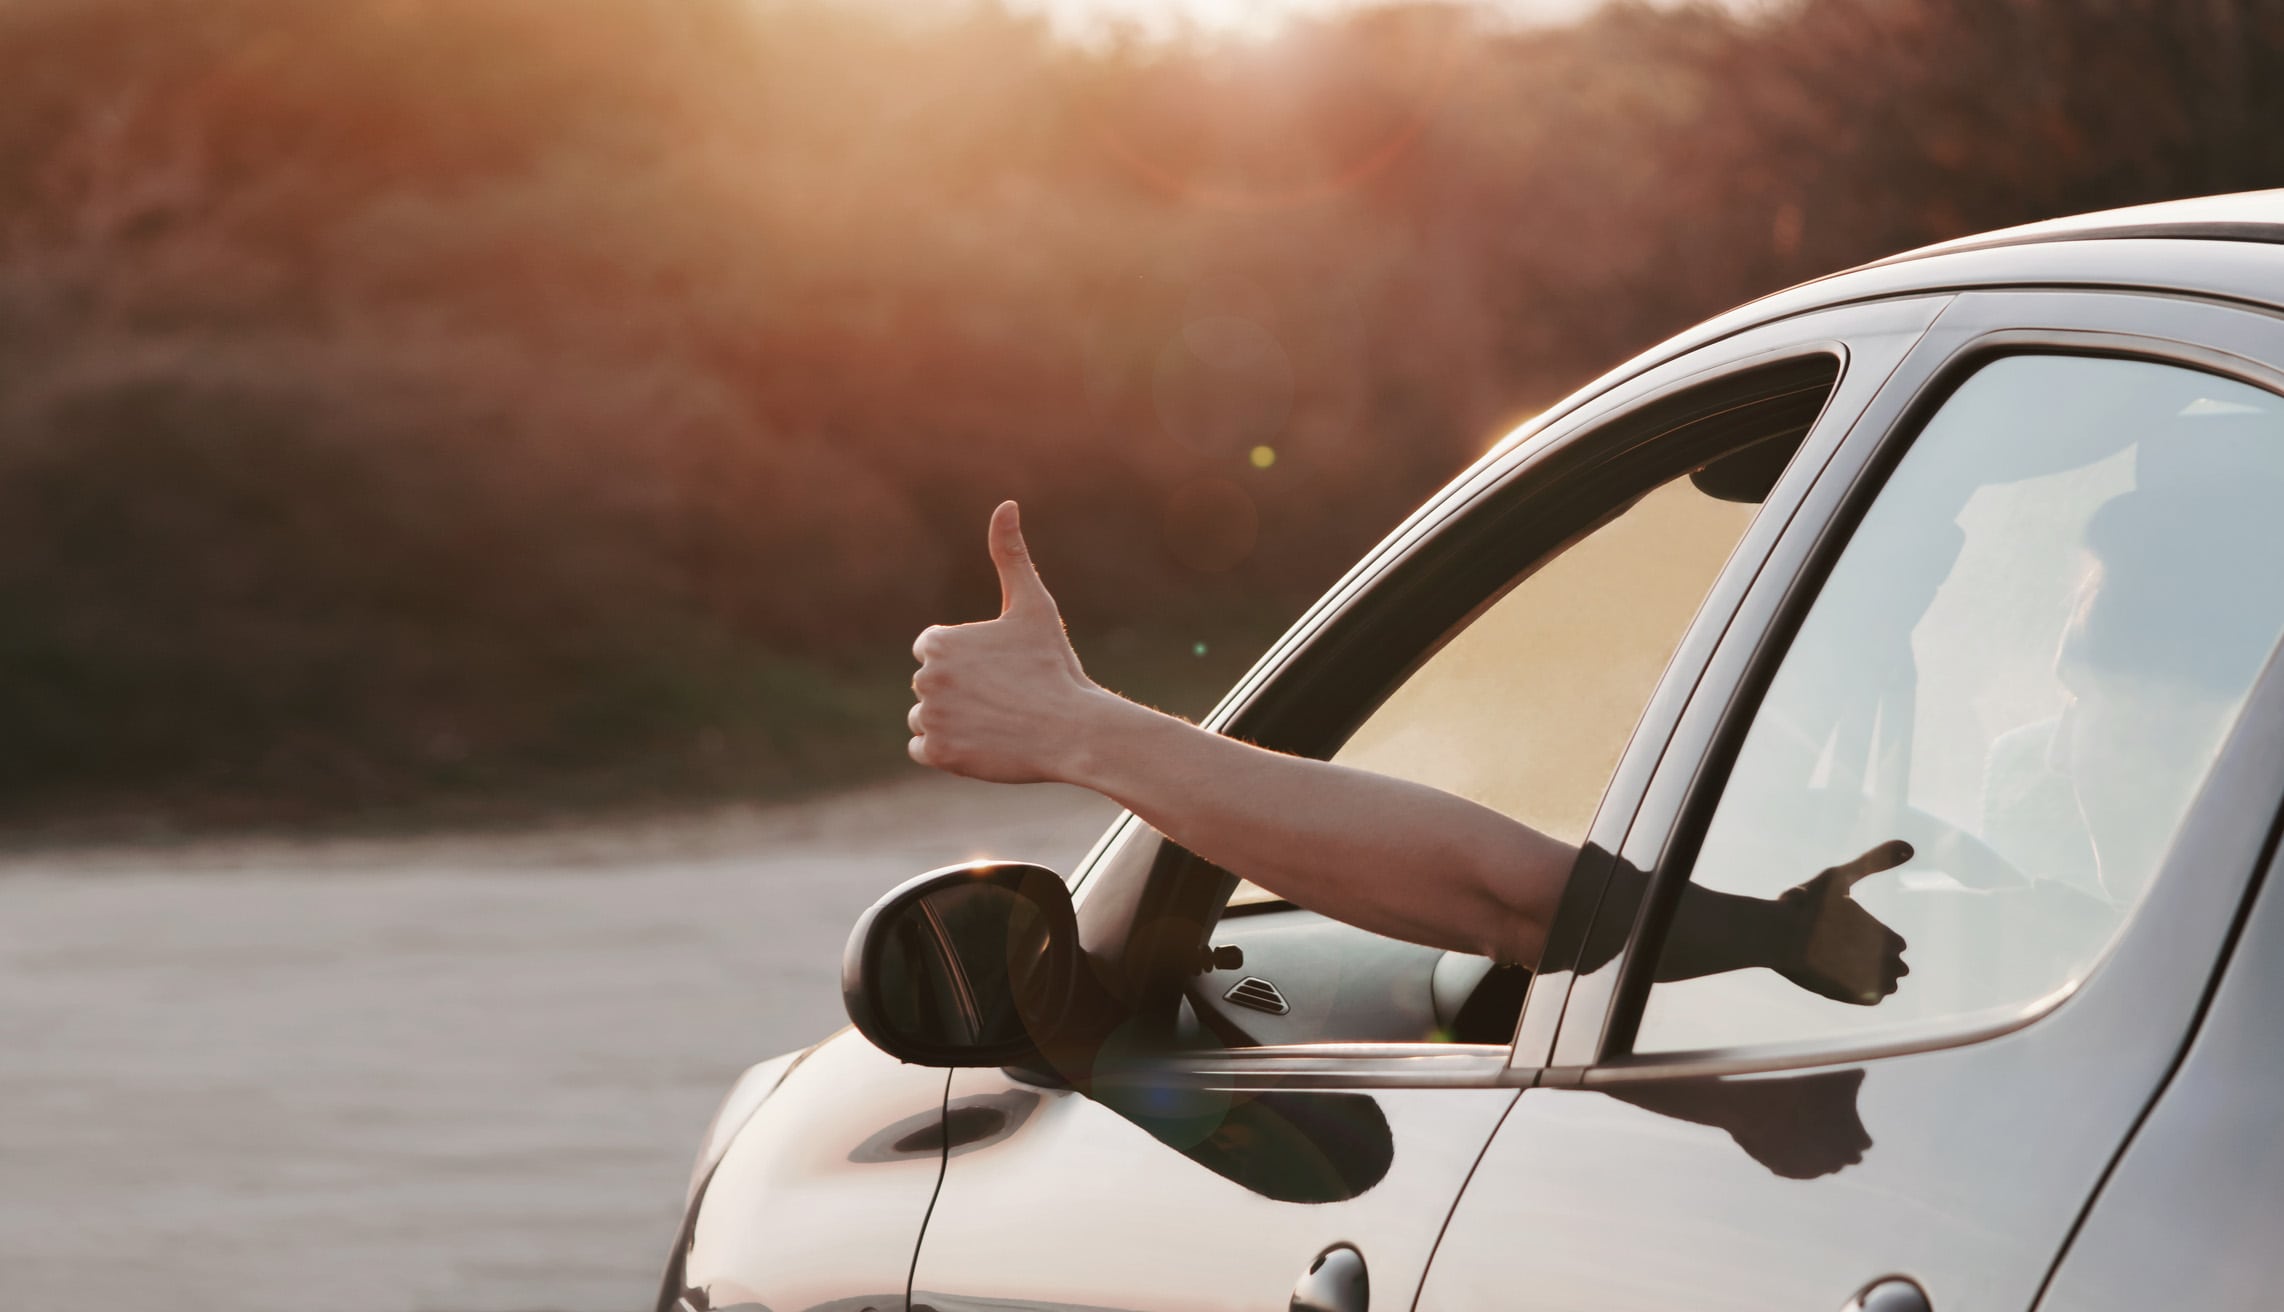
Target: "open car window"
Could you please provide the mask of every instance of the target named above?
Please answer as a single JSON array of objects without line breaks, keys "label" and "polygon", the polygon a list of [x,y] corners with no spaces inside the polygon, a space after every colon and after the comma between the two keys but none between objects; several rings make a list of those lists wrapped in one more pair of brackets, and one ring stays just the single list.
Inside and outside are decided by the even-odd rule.
[{"label": "open car window", "polygon": [[1758,507],[1709,497],[1685,477],[1666,483],[1521,582],[1437,652],[1357,729],[1333,759],[1462,795],[1574,844],[1582,841],[1634,725],[1694,613]]},{"label": "open car window", "polygon": [[[1681,476],[1656,488],[1584,539],[1529,574],[1441,646],[1360,725],[1331,760],[1463,795],[1572,844],[1581,843],[1635,723],[1697,608],[1756,510],[1758,504],[1718,499]],[[1229,900],[1232,908],[1279,902],[1279,898],[1243,882]]]},{"label": "open car window", "polygon": [[[1390,632],[1388,642],[1417,641],[1428,653],[1362,717],[1330,759],[1465,796],[1574,844],[1583,842],[1625,746],[1691,622],[1805,430],[1796,410],[1784,431],[1742,434],[1714,465],[1672,475],[1585,518],[1596,526],[1487,597],[1474,616],[1434,642]],[[1509,1042],[1529,983],[1528,972],[1477,957],[1387,939],[1292,906],[1252,884],[1239,882],[1213,936],[1243,961],[1204,972],[1187,990],[1198,1038],[1235,1046],[1321,1042]]]}]

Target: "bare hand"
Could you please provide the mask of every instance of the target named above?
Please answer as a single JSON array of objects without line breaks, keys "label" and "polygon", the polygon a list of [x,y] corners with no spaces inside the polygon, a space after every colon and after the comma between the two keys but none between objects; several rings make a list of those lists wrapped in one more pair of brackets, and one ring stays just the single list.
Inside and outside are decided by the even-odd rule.
[{"label": "bare hand", "polygon": [[1905,863],[1915,854],[1910,843],[1895,840],[1876,846],[1848,862],[1829,868],[1778,897],[1777,902],[1797,918],[1799,952],[1781,972],[1799,986],[1835,1001],[1872,1006],[1898,989],[1900,977],[1910,972],[1902,957],[1906,941],[1851,898],[1851,889],[1863,879]]},{"label": "bare hand", "polygon": [[1002,614],[992,621],[927,628],[912,648],[921,667],[912,681],[916,702],[908,716],[910,757],[921,764],[988,781],[1014,783],[1049,781],[1067,777],[1067,758],[1084,743],[1086,725],[1109,695],[1087,678],[1065,634],[1057,607],[1036,571],[1021,533],[1016,503],[999,504],[990,521],[988,545],[1002,588]]}]

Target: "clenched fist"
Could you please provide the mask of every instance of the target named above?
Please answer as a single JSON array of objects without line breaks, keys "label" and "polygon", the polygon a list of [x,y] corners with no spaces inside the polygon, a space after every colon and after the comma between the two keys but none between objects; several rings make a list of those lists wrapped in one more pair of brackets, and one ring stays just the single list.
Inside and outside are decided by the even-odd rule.
[{"label": "clenched fist", "polygon": [[1117,699],[1087,678],[1065,634],[1056,604],[1035,570],[1021,532],[1016,502],[999,504],[989,521],[988,546],[1002,586],[1002,612],[996,620],[924,629],[912,648],[920,667],[912,682],[916,702],[908,716],[910,756],[918,763],[991,782],[1022,783],[1071,779],[1075,760],[1086,750],[1092,727]]}]

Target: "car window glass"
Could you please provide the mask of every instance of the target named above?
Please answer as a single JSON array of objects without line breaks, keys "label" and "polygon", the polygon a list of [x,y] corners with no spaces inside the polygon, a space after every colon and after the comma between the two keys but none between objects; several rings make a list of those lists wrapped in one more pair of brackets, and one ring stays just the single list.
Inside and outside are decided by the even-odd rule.
[{"label": "car window glass", "polygon": [[2197,371],[2128,359],[2024,355],[1989,363],[1955,391],[1902,457],[1827,577],[1754,716],[1676,906],[1633,1046],[1647,1053],[1842,1039],[1903,1026],[2002,1018],[2065,993],[2092,969],[2144,894],[2284,622],[2284,403],[2265,391]]}]

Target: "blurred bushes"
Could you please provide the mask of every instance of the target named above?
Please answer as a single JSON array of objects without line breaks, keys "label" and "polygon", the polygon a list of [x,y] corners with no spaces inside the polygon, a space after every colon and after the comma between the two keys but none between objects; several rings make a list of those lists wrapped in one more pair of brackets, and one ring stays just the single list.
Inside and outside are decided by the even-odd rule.
[{"label": "blurred bushes", "polygon": [[2284,1],[1822,0],[1759,13],[1619,6],[1570,30],[1503,31],[1459,8],[1394,8],[1303,27],[1269,47],[1072,49],[993,9],[919,23],[799,0],[13,0],[0,21],[0,807],[15,818],[137,809],[232,824],[463,799],[580,801],[780,789],[899,759],[905,641],[925,622],[986,616],[996,599],[980,537],[987,507],[1015,495],[1082,647],[1112,677],[1178,691],[1195,642],[1223,655],[1272,632],[1405,511],[1532,406],[1706,313],[1810,275],[1963,232],[2088,208],[2284,182]]}]

